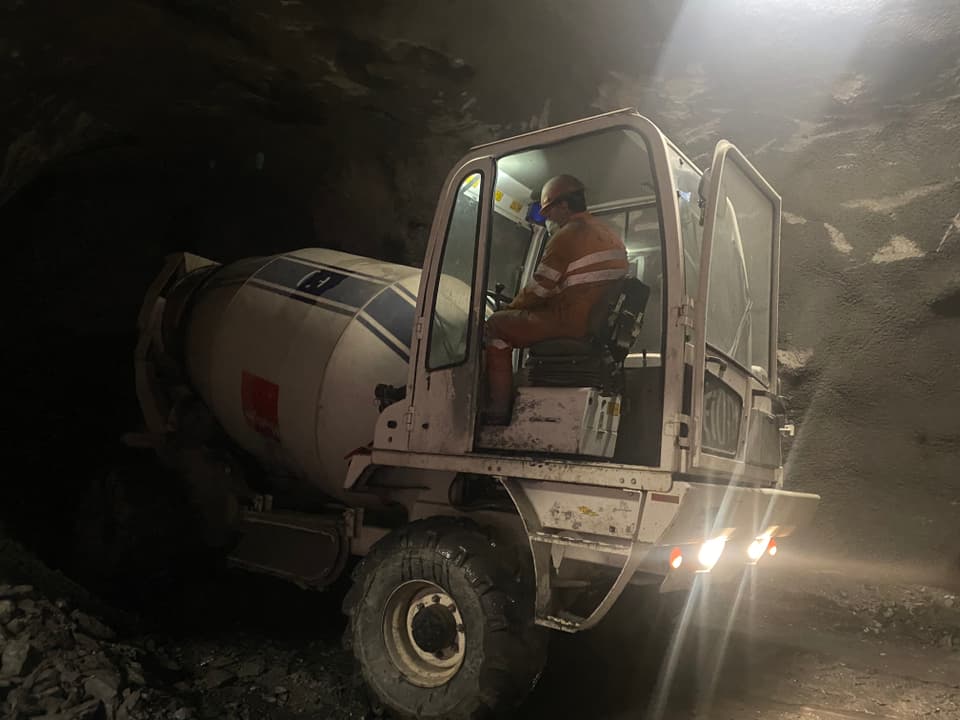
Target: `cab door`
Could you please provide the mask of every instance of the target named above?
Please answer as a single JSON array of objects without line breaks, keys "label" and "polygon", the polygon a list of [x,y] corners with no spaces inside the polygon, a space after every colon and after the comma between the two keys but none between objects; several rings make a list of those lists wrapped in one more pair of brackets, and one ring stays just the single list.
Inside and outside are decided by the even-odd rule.
[{"label": "cab door", "polygon": [[716,147],[705,194],[704,228],[695,311],[694,359],[692,367],[690,469],[693,474],[765,484],[774,482],[780,461],[756,463],[747,447],[748,439],[758,435],[751,432],[750,422],[759,425],[767,415],[757,410],[775,394],[777,386],[776,358],[781,198],[735,146],[722,140]]},{"label": "cab door", "polygon": [[477,270],[485,267],[496,166],[491,157],[485,157],[465,163],[449,176],[435,216],[430,239],[431,252],[426,261],[418,305],[415,332],[417,346],[413,357],[412,380],[413,397],[406,416],[410,450],[428,453],[461,454],[472,450],[479,395],[482,321],[486,299],[483,284],[483,273]]}]

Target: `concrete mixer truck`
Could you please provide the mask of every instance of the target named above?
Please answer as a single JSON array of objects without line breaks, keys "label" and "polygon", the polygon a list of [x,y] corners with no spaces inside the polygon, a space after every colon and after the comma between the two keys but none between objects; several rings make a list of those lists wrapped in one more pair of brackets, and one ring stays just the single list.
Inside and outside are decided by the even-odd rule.
[{"label": "concrete mixer truck", "polygon": [[[343,606],[349,618],[347,639],[376,702],[402,717],[467,718],[512,706],[531,688],[545,663],[544,629],[573,633],[595,627],[630,584],[665,595],[685,592],[708,576],[722,582],[770,561],[780,541],[810,521],[820,497],[784,490],[780,435],[791,432],[778,390],[777,358],[780,197],[740,152],[725,140],[717,145],[709,173],[703,173],[648,120],[629,108],[473,148],[450,172],[441,191],[422,270],[326,249],[305,249],[224,264],[186,253],[170,257],[147,293],[139,319],[135,378],[146,429],[131,441],[151,446],[178,472],[233,564],[320,589],[330,584],[359,556]],[[629,275],[604,304],[589,337],[553,339],[514,353],[516,397],[509,425],[488,427],[481,422],[483,321],[530,279],[548,240],[535,199],[546,178],[571,173],[585,182],[590,211],[620,233],[628,252]]]}]

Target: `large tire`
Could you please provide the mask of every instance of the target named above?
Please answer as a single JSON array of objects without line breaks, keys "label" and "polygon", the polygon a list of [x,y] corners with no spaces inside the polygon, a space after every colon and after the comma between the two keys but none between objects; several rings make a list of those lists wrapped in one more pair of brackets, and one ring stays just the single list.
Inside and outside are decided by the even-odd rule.
[{"label": "large tire", "polygon": [[412,523],[381,540],[354,572],[354,584],[343,604],[350,621],[346,639],[359,663],[373,703],[401,718],[464,720],[503,715],[511,711],[534,687],[546,661],[546,631],[535,626],[532,571],[522,552],[510,546],[501,547],[470,521],[438,517]]}]

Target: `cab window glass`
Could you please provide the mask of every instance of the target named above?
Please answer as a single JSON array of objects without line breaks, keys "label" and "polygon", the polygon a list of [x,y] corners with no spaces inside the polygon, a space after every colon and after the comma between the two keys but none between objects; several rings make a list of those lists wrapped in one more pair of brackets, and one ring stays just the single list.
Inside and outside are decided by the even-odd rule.
[{"label": "cab window glass", "polygon": [[483,180],[479,173],[474,173],[464,179],[458,190],[444,244],[440,272],[434,302],[428,349],[427,369],[434,370],[462,363],[466,358],[469,334],[473,279],[475,271],[480,216],[479,209],[480,192]]},{"label": "cab window glass", "polygon": [[770,200],[729,157],[723,165],[710,267],[706,337],[707,343],[736,361],[762,379],[768,377],[770,368],[771,278],[776,208]]}]

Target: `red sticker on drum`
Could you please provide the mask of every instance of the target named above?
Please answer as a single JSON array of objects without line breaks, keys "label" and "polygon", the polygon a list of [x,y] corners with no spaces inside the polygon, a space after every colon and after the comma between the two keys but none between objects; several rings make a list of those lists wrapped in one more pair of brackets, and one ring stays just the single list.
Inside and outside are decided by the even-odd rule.
[{"label": "red sticker on drum", "polygon": [[242,409],[246,420],[249,426],[260,434],[275,440],[280,440],[278,411],[279,385],[253,374],[243,370],[241,387]]}]

